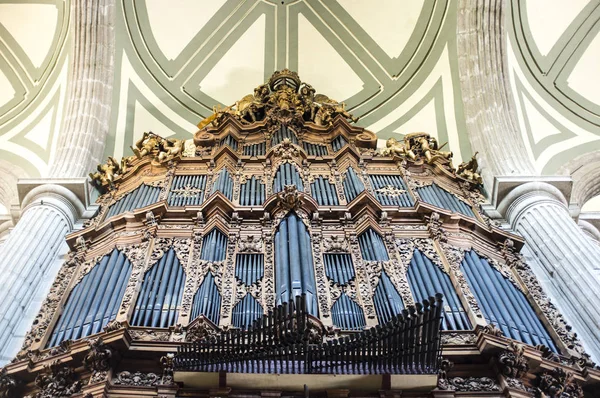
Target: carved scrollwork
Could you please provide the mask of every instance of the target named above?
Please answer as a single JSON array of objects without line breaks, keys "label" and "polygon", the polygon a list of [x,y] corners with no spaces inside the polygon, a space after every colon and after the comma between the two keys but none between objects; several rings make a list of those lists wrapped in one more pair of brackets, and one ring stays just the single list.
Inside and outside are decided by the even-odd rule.
[{"label": "carved scrollwork", "polygon": [[262,253],[263,251],[262,239],[259,236],[258,240],[255,235],[249,235],[244,239],[240,239],[238,252],[251,252]]},{"label": "carved scrollwork", "polygon": [[474,391],[489,392],[500,391],[500,387],[494,379],[487,377],[471,377],[463,378],[459,377],[455,377],[448,379],[448,386],[445,390],[450,390],[462,392],[467,391]]},{"label": "carved scrollwork", "polygon": [[442,344],[447,345],[471,345],[476,343],[477,337],[474,333],[458,333],[452,332],[454,333],[443,333],[441,336],[441,340]]},{"label": "carved scrollwork", "polygon": [[0,372],[0,398],[17,398],[17,390],[19,386],[19,382],[14,378],[8,374],[6,368],[3,368]]},{"label": "carved scrollwork", "polygon": [[430,232],[430,236],[434,239],[440,242],[447,242],[447,235],[443,227],[443,222],[441,221],[439,213],[435,212],[432,212],[427,221],[427,226]]},{"label": "carved scrollwork", "polygon": [[123,371],[118,373],[116,377],[112,381],[113,384],[118,385],[130,386],[147,387],[153,387],[157,385],[159,380],[159,376],[155,373],[150,372],[146,373],[143,373],[139,371],[133,372],[127,371]]},{"label": "carved scrollwork", "polygon": [[189,342],[198,341],[215,337],[218,333],[219,329],[212,324],[207,318],[201,315],[197,318],[187,327],[185,341]]},{"label": "carved scrollwork", "polygon": [[37,376],[35,380],[35,385],[39,388],[39,392],[35,396],[35,398],[45,398],[68,397],[80,391],[81,389],[81,382],[78,380],[77,375],[73,369],[60,363],[58,360],[44,367],[44,371]]},{"label": "carved scrollwork", "polygon": [[145,264],[145,259],[149,243],[145,242],[139,245],[132,245],[119,248],[132,264],[132,270],[131,275],[125,290],[119,313],[122,314],[126,314],[132,303],[132,301],[135,295],[136,287],[138,282],[143,275]]},{"label": "carved scrollwork", "polygon": [[536,396],[542,398],[583,398],[584,396],[582,389],[575,381],[573,373],[566,371],[562,368],[558,367],[552,370],[544,372],[538,376],[538,387],[536,391]]},{"label": "carved scrollwork", "polygon": [[83,362],[86,369],[96,372],[103,371],[108,371],[111,367],[111,360],[113,356],[113,352],[112,348],[106,345],[101,337],[88,340],[89,350],[84,358]]},{"label": "carved scrollwork", "polygon": [[303,199],[304,195],[298,191],[296,185],[285,185],[283,192],[277,193],[279,202],[283,209],[287,211],[290,210],[295,210],[299,208]]},{"label": "carved scrollwork", "polygon": [[360,249],[356,233],[351,233],[348,239],[356,273],[358,290],[362,299],[363,305],[363,309],[367,318],[372,319],[376,317],[375,309],[372,297],[378,279],[381,271],[381,265],[376,262],[365,262],[360,254]]},{"label": "carved scrollwork", "polygon": [[503,350],[498,356],[498,361],[501,372],[508,378],[518,379],[524,376],[529,369],[529,365],[524,355],[525,350],[524,346],[511,341],[506,350]]},{"label": "carved scrollwork", "polygon": [[149,329],[129,329],[128,331],[130,335],[133,340],[146,341],[170,341],[170,332],[166,331]]}]

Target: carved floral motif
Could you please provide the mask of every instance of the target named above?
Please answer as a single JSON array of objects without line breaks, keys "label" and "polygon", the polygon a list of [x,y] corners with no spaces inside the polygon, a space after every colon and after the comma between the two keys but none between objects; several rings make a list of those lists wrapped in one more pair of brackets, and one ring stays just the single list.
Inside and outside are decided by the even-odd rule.
[{"label": "carved floral motif", "polygon": [[157,385],[159,380],[159,376],[155,373],[150,372],[146,373],[143,373],[139,371],[133,372],[126,371],[122,371],[117,374],[116,378],[113,379],[112,383],[116,385],[134,386],[143,387],[152,387]]},{"label": "carved floral motif", "polygon": [[542,398],[583,398],[584,396],[583,392],[580,386],[575,382],[573,373],[564,370],[564,369],[558,367],[552,370],[544,372],[538,376],[538,388],[536,392],[536,396]]},{"label": "carved floral motif", "polygon": [[44,372],[40,373],[35,379],[35,383],[39,389],[39,391],[35,396],[35,398],[45,398],[68,397],[80,391],[81,389],[81,382],[77,379],[77,375],[73,369],[60,363],[58,360],[44,367]]},{"label": "carved floral motif", "polygon": [[498,359],[499,366],[502,373],[509,378],[519,379],[529,370],[529,366],[527,360],[524,356],[524,346],[511,341],[506,350],[504,350],[499,354]]}]

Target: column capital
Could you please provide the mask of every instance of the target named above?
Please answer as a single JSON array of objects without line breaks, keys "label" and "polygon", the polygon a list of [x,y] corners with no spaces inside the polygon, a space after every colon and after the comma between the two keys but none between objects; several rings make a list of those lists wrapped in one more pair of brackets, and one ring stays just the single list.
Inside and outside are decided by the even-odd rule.
[{"label": "column capital", "polygon": [[90,192],[90,187],[87,177],[80,178],[37,179],[19,179],[17,185],[21,213],[32,207],[46,204],[51,205],[62,211],[69,220],[74,224],[77,220],[91,218],[97,211],[98,205],[94,204]]},{"label": "column capital", "polygon": [[518,219],[521,212],[531,205],[540,203],[544,201],[550,201],[563,206],[569,212],[569,203],[573,186],[573,180],[568,176],[495,176],[492,193],[490,200],[491,204],[484,210],[493,218],[504,218],[512,224]]}]

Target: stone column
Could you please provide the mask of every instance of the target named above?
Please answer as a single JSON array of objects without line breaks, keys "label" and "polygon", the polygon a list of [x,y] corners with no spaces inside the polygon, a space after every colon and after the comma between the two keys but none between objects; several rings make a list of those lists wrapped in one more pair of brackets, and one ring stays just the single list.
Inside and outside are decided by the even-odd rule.
[{"label": "stone column", "polygon": [[459,0],[457,7],[457,40],[460,86],[462,92],[467,131],[473,151],[479,151],[478,159],[486,187],[491,188],[494,176],[532,175],[536,172],[527,152],[517,120],[514,101],[509,80],[505,26],[506,2],[502,0]]},{"label": "stone column", "polygon": [[71,8],[71,15],[73,26],[73,53],[69,86],[68,101],[54,160],[49,174],[53,177],[78,177],[85,176],[103,161],[104,148],[109,125],[112,96],[115,51],[114,14],[115,4],[114,0],[73,0]]},{"label": "stone column", "polygon": [[[82,179],[59,182],[63,185],[53,184],[51,180],[41,184],[37,181],[24,181],[18,187],[25,194],[21,204],[23,211],[20,220],[0,250],[0,331],[0,363],[6,363],[18,352],[24,336],[38,312],[40,303],[46,295],[65,254],[68,250],[64,236],[73,229],[77,220],[91,216],[96,209],[86,208],[86,179]],[[72,191],[78,191],[84,194],[83,200]]]},{"label": "stone column", "polygon": [[[23,188],[19,182],[19,195],[21,199],[21,218],[0,249],[0,308],[0,365],[8,361],[19,349],[24,335],[38,311],[40,304],[62,261],[60,256],[68,251],[63,238],[76,227],[76,221],[93,215],[93,206],[89,207],[87,183],[83,177],[101,163],[109,124],[112,95],[114,60],[114,18],[115,0],[73,0],[71,4],[71,20],[73,44],[66,111],[62,124],[55,155],[50,166],[50,176],[62,180],[23,181]],[[30,190],[28,194],[22,194],[22,190]]]},{"label": "stone column", "polygon": [[498,204],[498,210],[518,233],[526,239],[526,246],[523,251],[539,281],[552,298],[554,302],[582,340],[585,348],[595,361],[600,360],[600,249],[578,226],[569,213],[568,202],[559,188],[547,182],[526,182],[510,190]]}]

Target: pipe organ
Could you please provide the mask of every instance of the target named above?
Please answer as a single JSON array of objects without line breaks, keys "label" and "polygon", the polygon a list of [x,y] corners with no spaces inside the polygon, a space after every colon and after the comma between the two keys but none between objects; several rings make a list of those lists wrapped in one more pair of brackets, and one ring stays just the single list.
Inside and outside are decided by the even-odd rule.
[{"label": "pipe organ", "polygon": [[4,369],[0,389],[8,395],[109,397],[126,396],[193,397],[216,396],[304,396],[399,396],[397,391],[418,391],[424,396],[474,396],[485,390],[491,396],[529,396],[560,379],[573,396],[599,387],[600,372],[592,367],[581,344],[546,296],[519,251],[525,240],[495,225],[481,210],[480,179],[455,171],[451,153],[441,151],[435,138],[425,133],[408,134],[402,142],[389,140],[384,151],[376,150],[377,136],[354,125],[345,105],[318,93],[295,73],[284,69],[232,107],[217,110],[189,140],[167,139],[150,132],[135,144],[136,153],[104,171],[111,175],[95,179],[100,211],[83,229],[66,236],[71,251],[18,357]]}]

